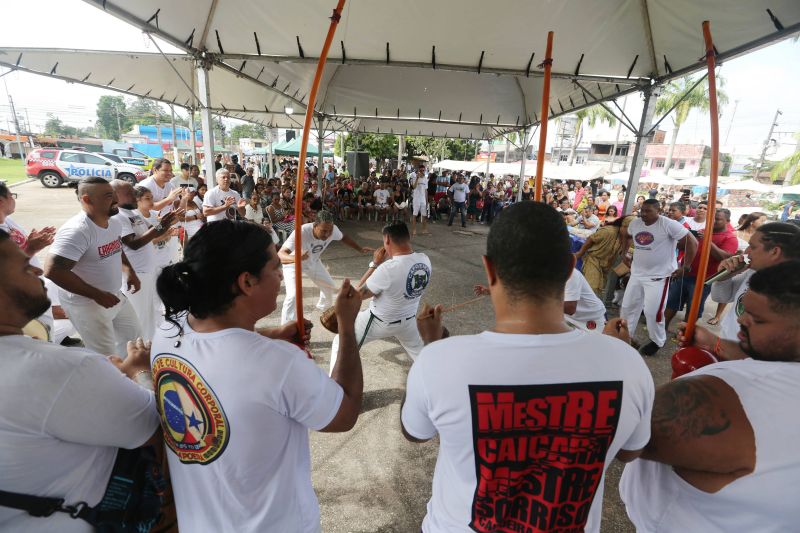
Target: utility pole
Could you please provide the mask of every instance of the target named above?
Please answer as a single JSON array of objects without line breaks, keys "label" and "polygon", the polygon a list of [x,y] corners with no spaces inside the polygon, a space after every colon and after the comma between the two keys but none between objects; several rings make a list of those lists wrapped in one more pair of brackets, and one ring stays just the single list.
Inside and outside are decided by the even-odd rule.
[{"label": "utility pole", "polygon": [[734,120],[738,105],[739,100],[738,99],[734,101],[734,106],[729,124],[726,132],[724,144],[727,145],[730,132],[731,131]]},{"label": "utility pole", "polygon": [[19,121],[15,109],[13,99],[8,91],[6,82],[4,81],[5,88],[8,95],[11,111],[12,116],[14,121],[16,132],[16,142],[18,147],[21,161],[25,159],[25,157],[20,138],[20,130]]},{"label": "utility pole", "polygon": [[772,139],[772,136],[775,126],[777,126],[777,120],[779,115],[783,115],[779,108],[777,109],[769,130],[769,132],[765,141],[758,166],[757,166],[754,174],[753,179],[757,181],[765,160],[766,153]]}]

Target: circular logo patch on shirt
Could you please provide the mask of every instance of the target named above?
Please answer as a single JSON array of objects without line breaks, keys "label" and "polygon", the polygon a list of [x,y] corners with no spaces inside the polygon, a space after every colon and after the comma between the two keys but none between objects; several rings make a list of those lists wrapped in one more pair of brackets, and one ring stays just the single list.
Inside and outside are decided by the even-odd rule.
[{"label": "circular logo patch on shirt", "polygon": [[651,244],[655,241],[654,236],[651,232],[643,231],[636,234],[634,238],[636,243],[642,246],[646,246]]},{"label": "circular logo patch on shirt", "polygon": [[410,268],[407,278],[405,296],[408,299],[412,299],[420,297],[426,288],[430,278],[430,269],[425,263],[416,263]]},{"label": "circular logo patch on shirt", "polygon": [[187,464],[209,464],[218,458],[226,448],[229,438],[229,427],[227,417],[215,393],[196,369],[184,359],[172,354],[161,354],[153,361],[153,372],[155,379],[155,391],[165,440],[170,449],[176,454],[181,462]]},{"label": "circular logo patch on shirt", "polygon": [[744,306],[743,299],[747,291],[743,291],[739,296],[736,301],[734,310],[737,318],[743,314],[744,312]]}]

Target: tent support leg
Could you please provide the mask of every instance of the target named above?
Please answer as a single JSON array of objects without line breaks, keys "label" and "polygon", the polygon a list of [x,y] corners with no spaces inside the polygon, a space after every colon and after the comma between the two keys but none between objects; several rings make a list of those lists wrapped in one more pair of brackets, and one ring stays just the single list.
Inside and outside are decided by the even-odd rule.
[{"label": "tent support leg", "polygon": [[521,202],[522,196],[523,185],[525,180],[525,171],[527,156],[527,150],[528,146],[527,137],[528,132],[527,128],[523,128],[520,132],[521,137],[520,142],[522,149],[522,154],[521,158],[519,182],[517,196],[516,200]]},{"label": "tent support leg", "polygon": [[324,179],[325,173],[325,169],[323,157],[324,151],[323,145],[324,131],[324,123],[322,118],[319,119],[318,140],[318,152],[317,175],[316,181],[317,181],[318,190],[322,189],[321,188],[321,179]]},{"label": "tent support leg", "polygon": [[191,152],[191,164],[199,166],[197,160],[196,137],[196,126],[194,117],[195,107],[191,107],[188,111],[189,111],[190,134]]},{"label": "tent support leg", "polygon": [[201,116],[201,124],[203,139],[204,167],[206,173],[205,179],[210,188],[216,185],[213,148],[214,147],[213,128],[210,106],[209,64],[198,64],[196,69],[199,91],[199,100]]},{"label": "tent support leg", "polygon": [[655,114],[656,101],[660,91],[660,87],[654,86],[643,89],[644,104],[639,127],[636,135],[637,139],[630,171],[623,211],[626,214],[630,214],[634,203],[639,184],[641,171],[644,163],[646,148],[648,144],[648,138],[646,134],[650,129],[653,118]]},{"label": "tent support leg", "polygon": [[179,152],[177,144],[176,130],[175,121],[175,114],[174,105],[170,105],[171,113],[171,127],[172,137],[173,157],[173,161],[174,165],[180,168],[180,163]]}]

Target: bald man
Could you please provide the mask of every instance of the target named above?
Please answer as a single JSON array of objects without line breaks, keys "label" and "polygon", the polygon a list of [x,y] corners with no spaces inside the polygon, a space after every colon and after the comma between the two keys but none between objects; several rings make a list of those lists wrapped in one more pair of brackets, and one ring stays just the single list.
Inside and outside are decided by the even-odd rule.
[{"label": "bald man", "polygon": [[134,292],[140,290],[140,281],[124,253],[120,237],[122,230],[120,223],[112,218],[118,213],[116,197],[110,184],[102,178],[91,177],[80,181],[76,190],[82,210],[58,229],[45,264],[44,275],[59,287],[59,299],[87,348],[105,355],[115,354],[123,357],[127,354],[126,343],[140,337],[141,331],[137,316],[132,306],[120,289],[120,282],[124,272],[128,289]]}]

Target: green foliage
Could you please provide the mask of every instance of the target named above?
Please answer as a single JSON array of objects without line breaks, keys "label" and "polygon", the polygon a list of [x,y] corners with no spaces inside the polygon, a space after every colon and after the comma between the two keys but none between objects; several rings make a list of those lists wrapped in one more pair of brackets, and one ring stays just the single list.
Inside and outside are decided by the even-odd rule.
[{"label": "green foliage", "polygon": [[[798,142],[796,151],[791,155],[773,166],[771,174],[771,178],[773,181],[781,179],[788,180],[790,184],[795,184],[800,183],[800,142]],[[800,131],[793,136],[800,141]],[[789,176],[789,172],[794,169],[793,173]]]},{"label": "green foliage", "polygon": [[99,98],[97,105],[97,118],[98,134],[103,137],[116,140],[120,140],[121,134],[130,128],[130,124],[126,102],[122,96],[116,96],[104,95]]},{"label": "green foliage", "polygon": [[[451,139],[428,137],[419,137],[407,136],[406,141],[406,152],[409,157],[425,155],[431,158],[442,159],[473,160],[478,150],[479,141],[474,141],[459,139]],[[358,133],[359,150],[368,152],[371,158],[380,160],[387,159],[396,159],[398,151],[398,136],[390,134],[374,134]],[[352,134],[337,135],[334,145],[334,154],[338,157],[344,157],[344,152],[355,150],[355,140]]]},{"label": "green foliage", "polygon": [[148,125],[155,125],[159,123],[167,124],[171,123],[171,116],[162,108],[158,102],[144,98],[137,98],[127,103],[127,107],[126,114],[131,124]]},{"label": "green foliage", "polygon": [[77,136],[78,129],[74,127],[66,125],[57,117],[52,114],[48,113],[48,119],[45,124],[44,131],[46,135],[54,137],[67,136]]},{"label": "green foliage", "polygon": [[[358,140],[359,151],[364,151],[368,152],[370,157],[379,160],[396,158],[398,150],[398,140],[397,136],[388,134],[380,134],[358,133]],[[351,134],[347,134],[338,136],[334,148],[334,152],[337,156],[342,157],[344,152],[355,150],[355,137]]]},{"label": "green foliage", "polygon": [[265,126],[258,124],[251,124],[241,124],[233,127],[230,131],[230,135],[231,141],[234,145],[238,145],[240,138],[249,138],[264,139],[267,135],[267,129]]}]

